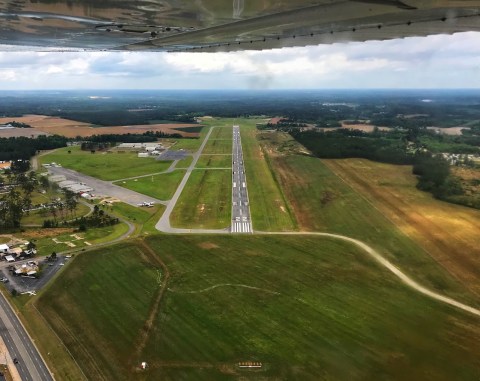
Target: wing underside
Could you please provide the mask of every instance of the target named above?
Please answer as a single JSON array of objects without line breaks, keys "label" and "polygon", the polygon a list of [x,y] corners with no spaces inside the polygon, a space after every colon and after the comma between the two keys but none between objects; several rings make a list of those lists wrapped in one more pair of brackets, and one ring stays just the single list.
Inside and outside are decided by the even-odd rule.
[{"label": "wing underside", "polygon": [[0,0],[0,44],[44,50],[87,50],[162,51],[226,51],[270,49],[291,46],[305,46],[350,41],[380,40],[404,37],[480,30],[480,0],[359,0],[355,1],[327,0],[316,1],[242,0],[225,1],[211,0],[69,0],[18,0],[10,1]]}]

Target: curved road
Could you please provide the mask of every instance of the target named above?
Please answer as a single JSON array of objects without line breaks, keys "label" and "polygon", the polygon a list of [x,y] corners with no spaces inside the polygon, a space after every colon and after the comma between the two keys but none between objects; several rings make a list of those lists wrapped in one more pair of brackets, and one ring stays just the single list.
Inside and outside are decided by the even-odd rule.
[{"label": "curved road", "polygon": [[258,234],[271,235],[311,235],[328,237],[349,242],[360,248],[378,263],[395,275],[403,283],[412,289],[426,296],[480,317],[480,309],[469,306],[454,299],[432,291],[421,285],[404,273],[396,266],[374,249],[361,241],[350,237],[331,233],[311,232],[257,232]]}]

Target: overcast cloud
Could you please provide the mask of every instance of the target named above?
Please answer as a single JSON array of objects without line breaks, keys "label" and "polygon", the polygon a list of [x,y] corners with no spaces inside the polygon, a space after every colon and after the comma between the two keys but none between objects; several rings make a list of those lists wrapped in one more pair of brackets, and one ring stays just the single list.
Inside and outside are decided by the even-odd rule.
[{"label": "overcast cloud", "polygon": [[92,89],[96,88],[113,89],[164,89],[271,88],[443,88],[480,88],[480,33],[469,32],[448,36],[444,35],[383,41],[326,45],[297,48],[287,48],[260,52],[212,53],[104,52],[24,52],[12,51],[0,52],[0,89]]}]

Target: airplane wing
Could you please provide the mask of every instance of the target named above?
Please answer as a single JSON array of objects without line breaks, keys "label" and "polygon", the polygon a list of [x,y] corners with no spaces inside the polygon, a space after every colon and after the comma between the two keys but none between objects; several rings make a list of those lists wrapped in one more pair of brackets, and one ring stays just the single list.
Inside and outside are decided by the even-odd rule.
[{"label": "airplane wing", "polygon": [[305,46],[350,41],[382,40],[395,38],[480,30],[480,0],[294,0],[93,0],[0,0],[0,42],[5,50],[14,46],[18,48],[53,51],[57,50],[186,51],[223,51],[258,50],[294,46]]}]

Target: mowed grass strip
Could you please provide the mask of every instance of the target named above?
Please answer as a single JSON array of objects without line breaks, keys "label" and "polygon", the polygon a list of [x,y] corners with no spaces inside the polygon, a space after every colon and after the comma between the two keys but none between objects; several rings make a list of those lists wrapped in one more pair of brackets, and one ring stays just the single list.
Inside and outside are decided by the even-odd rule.
[{"label": "mowed grass strip", "polygon": [[246,174],[250,207],[253,225],[254,230],[267,231],[290,231],[296,229],[296,222],[290,212],[281,190],[276,181],[273,173],[269,165],[267,153],[263,152],[258,140],[257,139],[256,120],[241,119],[238,123],[241,127],[240,132],[242,144]]},{"label": "mowed grass strip", "polygon": [[196,165],[196,168],[206,168],[210,167],[217,168],[231,168],[232,162],[232,154],[226,154],[224,155],[201,155]]},{"label": "mowed grass strip", "polygon": [[225,228],[230,226],[231,216],[231,171],[227,169],[225,170],[210,170],[206,169],[193,171],[171,215],[171,222],[172,226],[182,228],[199,228],[210,229]]},{"label": "mowed grass strip", "polygon": [[172,197],[185,174],[185,170],[175,170],[168,173],[133,179],[116,182],[115,184],[126,188],[155,198],[161,200],[168,200]]},{"label": "mowed grass strip", "polygon": [[403,285],[387,271],[369,259],[367,255],[346,243],[330,239],[302,236],[293,237],[251,236],[246,237],[218,236],[156,236],[147,240],[168,266],[171,276],[163,304],[142,357],[151,366],[145,380],[234,380],[251,375],[236,368],[238,361],[260,361],[265,367],[257,374],[265,379],[306,380],[369,380],[378,379],[401,380],[473,380],[480,372],[478,319],[419,295]]},{"label": "mowed grass strip", "polygon": [[463,286],[439,266],[422,247],[422,243],[413,241],[398,229],[396,225],[358,192],[343,181],[325,165],[324,161],[316,158],[297,155],[278,157],[272,161],[273,165],[302,230],[318,231],[342,234],[364,241],[375,248],[403,270],[425,285],[439,292],[455,297],[472,304],[479,305],[479,301]]},{"label": "mowed grass strip", "polygon": [[232,125],[228,125],[225,127],[215,126],[215,127],[211,135],[210,134],[210,139],[232,139],[233,137],[233,123]]},{"label": "mowed grass strip", "polygon": [[67,168],[104,180],[116,180],[141,175],[165,171],[171,164],[171,162],[158,161],[153,158],[138,158],[136,153],[116,153],[96,152],[93,154],[88,151],[83,151],[78,147],[67,147],[55,151],[49,154],[39,157],[41,164],[55,162]]},{"label": "mowed grass strip", "polygon": [[480,211],[474,209],[452,204],[435,199],[430,193],[420,191],[416,188],[417,178],[413,175],[411,166],[398,166],[374,162],[362,159],[349,159],[347,160],[326,160],[325,164],[346,182],[378,208],[385,215],[398,226],[401,231],[417,242],[436,260],[469,288],[474,291],[480,300],[480,246],[478,245],[480,229]]},{"label": "mowed grass strip", "polygon": [[129,244],[123,244],[76,256],[69,269],[61,274],[51,288],[40,297],[36,303],[38,309],[65,344],[89,379],[102,380],[128,380],[132,370],[129,363],[137,338],[147,317],[156,292],[160,288],[159,281],[160,268],[137,247]]},{"label": "mowed grass strip", "polygon": [[232,139],[230,139],[214,140],[210,137],[202,153],[203,154],[207,155],[208,154],[231,154],[232,152]]},{"label": "mowed grass strip", "polygon": [[175,144],[171,146],[172,151],[173,150],[180,150],[182,149],[188,151],[192,153],[196,152],[200,146],[203,139],[204,138],[195,138],[193,139],[178,139]]}]

